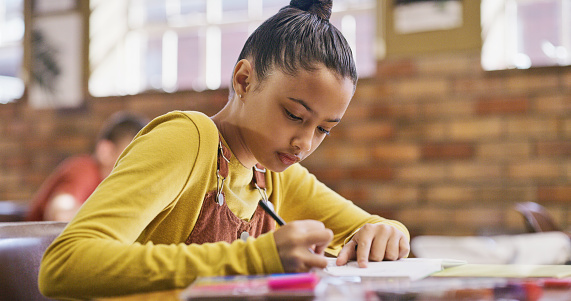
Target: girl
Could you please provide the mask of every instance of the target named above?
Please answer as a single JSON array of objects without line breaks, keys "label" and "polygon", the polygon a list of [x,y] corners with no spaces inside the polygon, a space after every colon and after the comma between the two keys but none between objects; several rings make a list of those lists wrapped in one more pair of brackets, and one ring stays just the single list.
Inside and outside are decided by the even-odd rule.
[{"label": "girl", "polygon": [[[139,133],[118,160],[112,173],[102,182],[61,235],[47,250],[41,266],[39,283],[42,294],[56,298],[90,298],[186,287],[199,276],[300,272],[327,266],[324,253],[338,256],[337,265],[356,258],[362,267],[370,260],[394,260],[406,256],[409,250],[408,233],[404,225],[365,212],[326,187],[298,163],[311,154],[342,118],[355,90],[357,76],[351,51],[341,33],[328,22],[332,1],[295,0],[266,21],[249,37],[234,68],[229,102],[219,113],[210,118],[198,112],[173,112],[155,119]],[[268,200],[288,224],[276,230],[276,223],[258,204],[259,199]]]}]

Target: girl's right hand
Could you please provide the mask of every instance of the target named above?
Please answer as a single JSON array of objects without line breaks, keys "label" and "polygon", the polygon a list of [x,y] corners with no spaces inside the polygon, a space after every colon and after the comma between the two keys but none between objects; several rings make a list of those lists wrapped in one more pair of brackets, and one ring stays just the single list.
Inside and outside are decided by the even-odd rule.
[{"label": "girl's right hand", "polygon": [[327,261],[324,255],[324,251],[333,238],[333,232],[325,227],[323,223],[313,220],[305,220],[301,221],[294,221],[283,226],[274,232],[274,238],[281,261],[285,272],[289,273],[308,272],[312,267],[323,268],[327,267]]}]

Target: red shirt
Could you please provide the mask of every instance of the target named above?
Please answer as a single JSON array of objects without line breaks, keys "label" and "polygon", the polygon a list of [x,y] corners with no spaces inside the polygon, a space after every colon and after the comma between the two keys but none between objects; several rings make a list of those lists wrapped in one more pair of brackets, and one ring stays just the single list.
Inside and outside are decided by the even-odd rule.
[{"label": "red shirt", "polygon": [[30,203],[30,210],[27,215],[26,220],[31,221],[42,221],[47,203],[53,196],[64,193],[72,195],[81,205],[89,197],[102,180],[100,173],[99,167],[95,159],[89,154],[65,159],[48,178],[44,182]]}]

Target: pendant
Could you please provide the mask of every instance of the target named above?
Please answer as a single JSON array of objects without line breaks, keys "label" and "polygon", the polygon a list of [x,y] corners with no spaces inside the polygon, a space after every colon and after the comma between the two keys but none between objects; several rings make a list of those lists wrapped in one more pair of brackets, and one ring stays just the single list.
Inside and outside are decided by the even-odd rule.
[{"label": "pendant", "polygon": [[247,241],[248,236],[249,238],[249,233],[246,231],[245,231],[241,233],[240,238],[241,240],[246,241]]},{"label": "pendant", "polygon": [[217,196],[216,200],[217,200],[218,205],[221,206],[224,204],[225,198],[224,200],[224,195],[222,193],[218,193]]},{"label": "pendant", "polygon": [[270,203],[272,202],[266,200],[266,205],[267,203],[268,207],[272,208],[270,209],[275,212],[275,207],[274,209],[273,203]]}]

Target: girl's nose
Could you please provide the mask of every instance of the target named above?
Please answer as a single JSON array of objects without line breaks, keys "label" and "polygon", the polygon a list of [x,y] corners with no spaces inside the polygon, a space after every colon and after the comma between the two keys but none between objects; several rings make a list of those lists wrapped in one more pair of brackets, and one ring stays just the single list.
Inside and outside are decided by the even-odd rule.
[{"label": "girl's nose", "polygon": [[307,152],[311,150],[312,143],[313,137],[313,131],[303,130],[298,135],[292,139],[292,146],[302,151],[306,151]]}]

